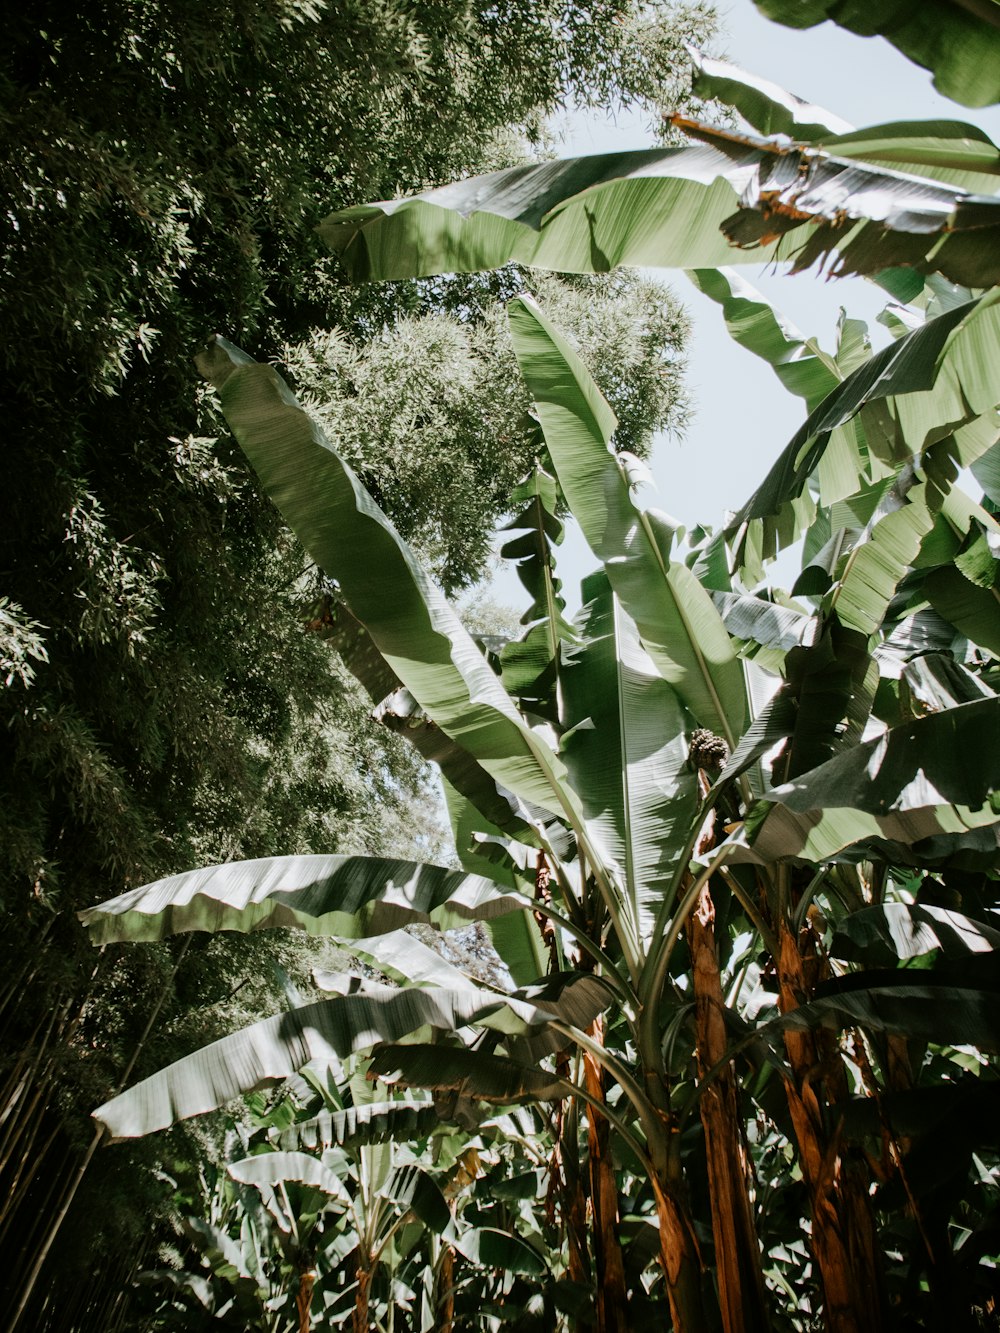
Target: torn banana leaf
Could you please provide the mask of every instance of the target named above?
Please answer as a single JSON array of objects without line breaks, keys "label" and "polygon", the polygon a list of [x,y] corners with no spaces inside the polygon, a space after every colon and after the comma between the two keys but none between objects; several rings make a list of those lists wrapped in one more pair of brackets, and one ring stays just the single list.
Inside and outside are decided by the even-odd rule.
[{"label": "torn banana leaf", "polygon": [[384,933],[411,923],[428,922],[446,929],[521,907],[519,897],[504,894],[490,878],[431,865],[379,857],[303,855],[227,863],[178,874],[138,888],[78,913],[95,946],[120,941],[151,941],[182,932],[231,930],[245,932],[282,927],[302,930],[310,934],[353,938]]},{"label": "torn banana leaf", "polygon": [[566,272],[606,272],[620,265],[702,268],[742,262],[791,261],[797,271],[828,260],[835,274],[873,274],[902,265],[978,288],[1000,282],[1000,201],[939,182],[835,156],[822,150],[676,121],[699,145],[577,158],[503,170],[397,200],[361,205],[332,214],[318,228],[354,280],[379,280],[496,268],[511,261]]}]

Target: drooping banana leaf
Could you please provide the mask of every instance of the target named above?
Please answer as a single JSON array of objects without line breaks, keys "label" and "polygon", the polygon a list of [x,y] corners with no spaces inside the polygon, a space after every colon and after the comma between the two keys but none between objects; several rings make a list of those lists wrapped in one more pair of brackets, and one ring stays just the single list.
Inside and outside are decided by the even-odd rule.
[{"label": "drooping banana leaf", "polygon": [[533,599],[520,622],[528,628],[523,638],[507,643],[501,655],[502,677],[506,690],[519,701],[522,710],[558,725],[559,689],[563,646],[575,642],[574,631],[564,615],[565,603],[555,571],[554,546],[563,540],[563,525],[557,513],[558,483],[539,466],[516,490],[511,502],[516,516],[505,525],[505,530],[522,533],[504,544],[500,555],[515,562],[520,580]]},{"label": "drooping banana leaf", "polygon": [[1000,149],[981,128],[963,122],[935,120],[908,122],[889,122],[842,133],[824,140],[823,146],[838,157],[862,160],[965,188],[974,193],[995,193],[1000,172]]},{"label": "drooping banana leaf", "polygon": [[301,1151],[282,1151],[278,1152],[265,1152],[231,1163],[227,1168],[228,1175],[239,1183],[253,1186],[260,1192],[265,1207],[283,1230],[290,1231],[294,1225],[278,1195],[278,1186],[283,1182],[293,1182],[318,1191],[347,1209],[352,1208],[352,1197],[343,1182],[321,1159]]},{"label": "drooping banana leaf", "polygon": [[754,288],[738,274],[727,268],[701,269],[689,270],[688,276],[697,288],[721,307],[728,332],[735,342],[770,365],[784,388],[805,400],[811,412],[845,379],[833,356],[823,351],[816,340],[803,334],[781,314]]},{"label": "drooping banana leaf", "polygon": [[798,857],[819,863],[866,839],[881,839],[912,847],[940,835],[987,829],[1000,821],[1000,773],[996,761],[1000,739],[1000,698],[994,697],[948,709],[892,729],[879,738],[853,746],[819,766],[778,787],[748,817],[745,836],[753,860],[769,862]]},{"label": "drooping banana leaf", "polygon": [[445,1232],[452,1225],[452,1216],[448,1204],[437,1183],[423,1170],[415,1164],[407,1164],[393,1170],[379,1190],[379,1195],[405,1210],[413,1212],[424,1224],[437,1233]]},{"label": "drooping banana leaf", "polygon": [[663,679],[640,644],[635,625],[613,593],[604,574],[593,575],[584,585],[586,603],[579,620],[583,647],[571,658],[564,672],[565,722],[568,728],[561,752],[594,836],[620,870],[627,899],[630,928],[644,957],[652,930],[668,890],[674,883],[678,859],[685,847],[698,802],[696,778],[688,763],[688,733],[694,728],[674,689]]},{"label": "drooping banana leaf", "polygon": [[985,1052],[1000,1052],[1000,955],[992,952],[972,955],[928,969],[869,970],[841,977],[818,988],[817,998],[758,1029],[758,1034],[776,1045],[785,1031],[823,1026],[846,1027],[858,1025],[869,1029],[899,1033],[911,1039],[950,1045],[972,1045]]},{"label": "drooping banana leaf", "polygon": [[522,799],[559,815],[571,813],[574,801],[562,781],[562,766],[545,741],[523,724],[514,705],[467,632],[406,545],[350,469],[330,447],[318,425],[305,412],[272,366],[256,363],[223,339],[217,339],[196,359],[200,370],[217,389],[226,418],[273,501],[319,566],[338,582],[341,597],[397,676],[440,728],[470,753],[500,783]]},{"label": "drooping banana leaf", "polygon": [[813,617],[802,611],[767,599],[763,596],[732,592],[712,591],[711,598],[727,630],[733,638],[749,642],[785,653],[806,640],[814,623]]},{"label": "drooping banana leaf", "polygon": [[353,207],[331,215],[318,229],[355,280],[378,280],[497,268],[511,261],[568,272],[604,272],[621,265],[703,268],[735,263],[790,259],[799,270],[835,254],[837,272],[868,274],[903,265],[979,288],[1000,281],[996,241],[1000,202],[951,186],[832,156],[819,150],[677,122],[703,142],[695,146],[599,155],[494,172],[403,199]]},{"label": "drooping banana leaf", "polygon": [[743,729],[746,707],[742,669],[708,593],[683,563],[669,560],[669,530],[656,512],[638,508],[620,458],[608,448],[617,421],[583,364],[529,297],[518,297],[509,305],[509,318],[517,361],[537,409],[560,485],[594,553],[604,563],[609,580],[625,611],[635,620],[645,650],[700,726],[708,727],[733,745]]},{"label": "drooping banana leaf", "polygon": [[816,142],[849,132],[852,126],[833,113],[803,100],[770,81],[748,73],[730,62],[707,57],[689,48],[694,71],[693,90],[698,96],[708,100],[714,99],[732,107],[761,135],[785,134],[798,142]]},{"label": "drooping banana leaf", "polygon": [[263,1020],[199,1050],[132,1087],[92,1113],[115,1139],[142,1136],[190,1117],[212,1111],[238,1095],[280,1081],[316,1059],[338,1058],[366,1050],[381,1041],[393,1041],[428,1028],[452,1031],[473,1023],[513,1034],[558,1016],[571,1023],[588,1025],[610,1000],[608,989],[597,978],[565,974],[558,980],[505,998],[464,988],[458,991],[369,987],[362,993],[342,995]]},{"label": "drooping banana leaf", "polygon": [[280,1133],[275,1141],[281,1151],[323,1150],[335,1145],[352,1149],[368,1144],[392,1141],[410,1142],[427,1137],[439,1125],[439,1116],[431,1102],[410,1102],[394,1100],[349,1107],[337,1112],[325,1111],[310,1119],[298,1122]]},{"label": "drooping banana leaf", "polygon": [[452,1242],[455,1249],[469,1262],[484,1268],[492,1268],[536,1278],[543,1276],[548,1271],[545,1262],[541,1255],[519,1236],[491,1228],[482,1227],[468,1230]]},{"label": "drooping banana leaf", "polygon": [[856,130],[829,111],[805,102],[779,86],[724,61],[712,60],[691,51],[695,72],[693,87],[696,94],[731,105],[756,130],[763,135],[785,134],[797,142],[820,146],[840,157],[857,159],[958,185],[973,192],[994,190],[988,177],[1000,174],[1000,153],[987,134],[977,126],[955,121],[892,122]]},{"label": "drooping banana leaf", "polygon": [[808,478],[818,468],[833,431],[849,422],[861,409],[877,407],[888,413],[886,439],[879,445],[872,429],[866,432],[871,449],[885,451],[884,461],[897,463],[976,417],[990,413],[1000,399],[1000,377],[994,372],[1000,347],[1000,307],[996,293],[992,293],[931,320],[882,351],[848,377],[814,410],[780,455],[760,487],[732,519],[728,530],[736,535],[738,555],[743,560],[750,527],[761,520],[760,551],[768,559],[801,530],[782,516],[802,494]]},{"label": "drooping banana leaf", "polygon": [[541,1068],[530,1066],[503,1056],[463,1048],[408,1043],[403,1045],[388,1045],[377,1048],[373,1055],[370,1074],[396,1087],[459,1092],[465,1097],[503,1104],[545,1100],[557,1100],[566,1096],[571,1089],[566,1080]]},{"label": "drooping banana leaf", "polygon": [[487,930],[495,950],[517,985],[530,985],[546,974],[550,963],[550,955],[533,912],[524,910],[487,923]]},{"label": "drooping banana leaf", "polygon": [[758,9],[770,19],[793,28],[809,28],[828,19],[861,36],[881,35],[912,61],[933,72],[935,87],[944,95],[967,106],[983,106],[1000,101],[1000,15],[995,15],[996,4],[954,3],[949,0],[909,0],[903,5],[894,0],[853,0],[846,4],[841,0],[756,0]]},{"label": "drooping banana leaf", "polygon": [[405,687],[400,687],[380,701],[373,715],[383,725],[412,744],[426,760],[438,767],[445,781],[471,805],[485,825],[518,840],[537,845],[540,825],[550,824],[548,839],[559,838],[550,814],[535,807],[529,807],[501,785],[470,753],[445,733],[417,702]]},{"label": "drooping banana leaf", "polygon": [[[466,973],[446,960],[442,955],[401,928],[384,934],[344,941],[351,953],[377,969],[394,982],[403,985],[426,985],[456,989],[467,987],[476,989],[477,985]],[[340,991],[336,975],[317,969],[312,972],[315,983],[321,991]]]},{"label": "drooping banana leaf", "polygon": [[939,949],[945,957],[1000,950],[1000,917],[993,926],[953,911],[926,904],[897,902],[868,907],[849,915],[838,925],[830,951],[834,957],[876,966],[917,957]]},{"label": "drooping banana leaf", "polygon": [[149,941],[188,931],[236,930],[245,932],[280,927],[299,929],[311,934],[352,938],[389,932],[410,923],[429,922],[444,929],[518,909],[522,904],[516,895],[507,895],[487,877],[435,866],[386,858],[311,855],[278,857],[224,864],[181,873],[139,888],[78,913],[95,946],[124,940]]}]

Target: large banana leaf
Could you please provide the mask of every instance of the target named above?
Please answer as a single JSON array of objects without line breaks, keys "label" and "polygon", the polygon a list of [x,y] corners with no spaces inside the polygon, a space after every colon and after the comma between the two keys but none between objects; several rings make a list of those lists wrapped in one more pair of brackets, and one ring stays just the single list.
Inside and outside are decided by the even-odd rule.
[{"label": "large banana leaf", "polygon": [[208,867],[168,877],[78,913],[95,945],[127,940],[148,941],[187,931],[250,931],[280,927],[300,929],[312,934],[351,938],[385,933],[411,923],[430,922],[444,929],[518,909],[523,903],[514,895],[507,895],[487,877],[435,866],[387,858],[306,855],[268,858]]},{"label": "large banana leaf", "polygon": [[625,611],[635,620],[645,651],[699,724],[724,737],[732,746],[743,729],[746,707],[742,669],[708,593],[684,564],[669,560],[669,534],[657,513],[637,507],[622,461],[608,448],[617,421],[583,364],[529,297],[518,297],[509,306],[509,318],[517,361],[537,409],[560,486],[595,555],[604,562],[609,580]]},{"label": "large banana leaf", "polygon": [[[410,934],[404,928],[366,938],[356,938],[349,941],[351,953],[376,968],[396,983],[406,985],[427,985],[456,989],[467,987],[476,988],[476,984],[462,970],[446,960],[442,955]],[[315,983],[320,990],[340,991],[337,975],[316,969],[313,973]]]},{"label": "large banana leaf", "polygon": [[874,966],[890,964],[897,959],[905,960],[940,950],[943,956],[960,956],[970,953],[986,953],[1000,948],[1000,918],[992,925],[976,920],[957,912],[927,904],[898,902],[867,907],[850,915],[837,927],[831,948],[833,956]]},{"label": "large banana leaf", "polygon": [[942,274],[965,285],[983,287],[1000,281],[1000,257],[996,243],[1000,202],[954,187],[777,141],[761,140],[684,123],[684,128],[704,141],[694,146],[595,156],[507,169],[399,200],[359,206],[332,214],[319,230],[356,280],[390,279],[496,268],[510,261],[571,272],[604,272],[621,265],[704,268],[728,263],[791,259],[802,269],[836,251],[838,272],[869,274],[900,265]]},{"label": "large banana leaf", "polygon": [[279,1134],[275,1143],[283,1151],[306,1150],[321,1150],[334,1146],[359,1147],[368,1144],[392,1141],[410,1142],[427,1137],[439,1125],[439,1116],[431,1102],[408,1102],[397,1100],[353,1106],[337,1112],[325,1111],[310,1119],[296,1123]]},{"label": "large banana leaf", "polygon": [[464,748],[500,783],[523,799],[560,815],[572,809],[572,795],[562,786],[563,768],[547,744],[522,723],[516,708],[451,608],[349,467],[331,449],[318,425],[307,415],[272,366],[258,364],[223,339],[216,339],[197,359],[200,370],[217,388],[227,420],[274,502],[318,565],[338,581],[342,598],[390,666],[437,725]]},{"label": "large banana leaf", "polygon": [[713,98],[733,107],[756,130],[763,135],[786,134],[796,142],[815,144],[841,157],[863,160],[962,186],[974,192],[993,188],[988,178],[1000,172],[1000,153],[984,130],[962,122],[946,121],[893,122],[855,130],[830,111],[806,102],[778,86],[725,61],[708,59],[692,52],[695,69],[694,91],[704,98]]},{"label": "large banana leaf", "polygon": [[1000,165],[1000,151],[983,129],[963,122],[934,120],[910,122],[889,122],[843,133],[825,140],[824,146],[839,157],[858,159],[960,186],[973,192],[995,193]]},{"label": "large banana leaf", "polygon": [[467,1261],[480,1267],[491,1268],[535,1278],[543,1276],[547,1271],[545,1261],[527,1242],[517,1235],[492,1228],[481,1227],[468,1230],[452,1242],[454,1247]]},{"label": "large banana leaf", "polygon": [[690,51],[694,70],[693,91],[706,100],[713,99],[731,106],[756,130],[763,135],[785,134],[798,142],[815,142],[849,132],[852,127],[833,113],[803,100],[770,81],[750,74],[727,61],[708,58],[695,51]]},{"label": "large banana leaf", "polygon": [[[943,834],[962,834],[970,830],[987,828],[1000,820],[1000,774],[995,757],[1000,750],[1000,698],[994,697],[950,708],[888,731],[884,736],[852,747],[829,761],[768,793],[768,800],[748,815],[746,834],[754,860],[769,862],[795,857],[819,863],[866,839],[880,839],[911,846]],[[743,859],[734,846],[734,859]]]},{"label": "large banana leaf", "polygon": [[502,1104],[559,1099],[567,1095],[569,1089],[566,1080],[541,1068],[526,1065],[503,1056],[462,1048],[437,1045],[406,1044],[381,1046],[375,1050],[370,1067],[371,1075],[397,1087],[459,1092],[465,1097]]},{"label": "large banana leaf", "polygon": [[828,19],[861,36],[881,35],[914,62],[933,72],[935,87],[947,96],[967,106],[983,106],[1000,101],[1000,12],[992,0],[981,3],[945,0],[863,0],[765,0],[756,0],[758,9],[769,18],[794,28],[808,28]]},{"label": "large banana leaf", "polygon": [[1000,1053],[1000,956],[992,952],[970,956],[929,969],[872,970],[848,975],[821,986],[817,998],[759,1029],[758,1034],[777,1044],[785,1031],[819,1026],[860,1027],[902,1034],[912,1039],[951,1045],[972,1045],[983,1051]]},{"label": "large banana leaf", "polygon": [[737,344],[764,360],[771,366],[782,385],[790,392],[804,399],[811,412],[845,379],[834,357],[823,351],[815,339],[806,336],[770,305],[762,295],[739,275],[726,268],[690,270],[689,276],[696,287],[721,307],[728,332]]},{"label": "large banana leaf", "polygon": [[227,1169],[228,1174],[238,1183],[252,1186],[260,1192],[264,1205],[284,1231],[290,1231],[294,1225],[278,1195],[278,1186],[284,1182],[293,1182],[318,1191],[348,1209],[352,1208],[352,1199],[343,1182],[321,1159],[300,1151],[262,1152],[230,1164]]},{"label": "large banana leaf", "polygon": [[505,525],[505,530],[522,534],[506,542],[501,551],[502,557],[516,562],[519,578],[533,600],[520,621],[529,628],[521,639],[508,643],[501,654],[502,678],[506,690],[519,701],[522,710],[558,724],[559,688],[563,647],[575,641],[572,626],[566,621],[560,581],[555,574],[554,546],[563,540],[563,524],[558,515],[559,491],[555,479],[539,467],[516,490],[510,502],[516,516]]},{"label": "large banana leaf", "polygon": [[427,1226],[437,1233],[446,1231],[452,1224],[452,1216],[447,1202],[439,1186],[428,1174],[414,1163],[395,1168],[378,1191],[380,1196],[413,1213]]},{"label": "large banana leaf", "polygon": [[870,445],[878,451],[885,448],[887,461],[899,462],[971,419],[990,412],[1000,400],[1000,378],[995,369],[1000,351],[1000,306],[996,292],[954,308],[928,322],[885,349],[854,371],[813,410],[773,465],[762,484],[730,522],[730,531],[737,533],[740,553],[746,545],[749,525],[763,519],[762,549],[765,556],[773,556],[783,534],[785,541],[798,534],[782,519],[789,505],[801,496],[808,478],[817,469],[833,433],[863,409],[877,407],[891,414],[885,445],[880,445],[871,431],[868,435]]},{"label": "large banana leaf", "polygon": [[643,955],[665,896],[674,882],[678,860],[686,844],[699,799],[695,776],[688,763],[688,733],[692,726],[673,688],[658,673],[640,643],[635,625],[611,590],[604,575],[595,575],[584,585],[588,603],[581,614],[580,627],[585,647],[574,655],[564,673],[566,735],[562,754],[594,835],[620,869],[632,927]]},{"label": "large banana leaf", "polygon": [[611,999],[606,986],[594,977],[565,975],[554,982],[506,998],[465,988],[456,991],[368,986],[362,993],[342,995],[263,1020],[201,1049],[132,1087],[92,1113],[115,1139],[141,1136],[219,1107],[236,1096],[287,1078],[313,1060],[345,1057],[429,1028],[451,1031],[474,1023],[508,1033],[519,1033],[557,1017],[574,1024],[588,1025]]}]

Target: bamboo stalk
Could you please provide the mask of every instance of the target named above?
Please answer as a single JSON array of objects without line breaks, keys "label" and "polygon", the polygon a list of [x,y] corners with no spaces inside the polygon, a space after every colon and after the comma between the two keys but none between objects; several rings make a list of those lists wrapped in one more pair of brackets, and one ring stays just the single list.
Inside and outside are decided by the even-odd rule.
[{"label": "bamboo stalk", "polygon": [[[20,1323],[51,1249],[98,1147],[104,1139],[105,1131],[103,1127],[98,1127],[79,1166],[68,1184],[59,1207],[26,1281],[8,1333],[14,1333]],[[146,1024],[126,1068],[118,1082],[119,1089],[126,1084],[138,1060],[166,998],[168,986],[165,985],[153,1006]],[[186,936],[170,975],[169,983],[171,987],[190,943],[191,936]]]}]

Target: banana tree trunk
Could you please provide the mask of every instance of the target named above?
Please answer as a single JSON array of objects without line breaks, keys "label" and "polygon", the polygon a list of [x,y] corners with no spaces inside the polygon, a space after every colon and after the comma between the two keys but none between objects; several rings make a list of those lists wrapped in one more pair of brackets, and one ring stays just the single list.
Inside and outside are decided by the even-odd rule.
[{"label": "banana tree trunk", "polygon": [[369,1309],[370,1291],[373,1274],[372,1266],[359,1264],[357,1272],[357,1279],[358,1285],[352,1317],[352,1333],[369,1333],[370,1328]]},{"label": "banana tree trunk", "polygon": [[311,1321],[311,1309],[316,1273],[311,1270],[304,1270],[299,1275],[298,1290],[296,1296],[296,1306],[298,1317],[298,1325],[299,1333],[310,1333]]},{"label": "banana tree trunk", "polygon": [[686,1196],[679,1153],[679,1135],[672,1129],[667,1161],[652,1182],[657,1206],[660,1242],[660,1257],[666,1283],[673,1330],[677,1333],[707,1333],[709,1326],[705,1313],[702,1288],[701,1261],[691,1218],[686,1205]]},{"label": "banana tree trunk", "polygon": [[[704,1130],[719,1299],[725,1333],[764,1333],[771,1325],[760,1259],[760,1249],[748,1190],[749,1170],[744,1149],[732,1066],[727,1066],[701,1093],[699,1107]],[[715,910],[707,882],[688,922],[687,933],[692,962],[692,976],[695,1005],[698,1073],[700,1080],[725,1057],[728,1043],[724,1019],[725,1005],[714,932]]]},{"label": "banana tree trunk", "polygon": [[451,1246],[446,1243],[442,1243],[441,1251],[434,1275],[433,1300],[435,1333],[453,1333],[454,1317],[454,1252]]},{"label": "banana tree trunk", "polygon": [[[606,1119],[593,1105],[587,1105],[590,1188],[593,1225],[593,1241],[596,1277],[597,1333],[629,1333],[627,1289],[619,1233],[618,1189],[610,1147],[610,1129]],[[591,1096],[601,1103],[606,1098],[603,1071],[591,1055],[585,1052],[583,1059],[586,1087]],[[603,1037],[603,1022],[598,1018],[589,1032],[599,1042]]]},{"label": "banana tree trunk", "polygon": [[[583,1287],[590,1284],[589,1251],[587,1229],[587,1199],[578,1156],[579,1127],[577,1102],[561,1103],[556,1115],[555,1142],[548,1169],[549,1193],[546,1203],[547,1220],[555,1224],[557,1203],[567,1253],[569,1278]],[[572,1077],[568,1050],[556,1055],[556,1068],[560,1076],[568,1080]]]},{"label": "banana tree trunk", "polygon": [[[785,1033],[785,1045],[794,1080],[786,1085],[788,1103],[798,1145],[800,1164],[811,1203],[812,1248],[823,1288],[825,1321],[830,1333],[875,1333],[884,1327],[880,1257],[867,1187],[867,1178],[859,1164],[840,1151],[837,1127],[828,1132],[823,1100],[836,1104],[847,1091],[841,1056],[824,1035],[803,1031]],[[812,989],[807,979],[807,961],[786,922],[780,923],[780,1004],[783,1012],[789,1012],[808,999]],[[803,946],[812,954],[812,946],[806,939]]]}]

